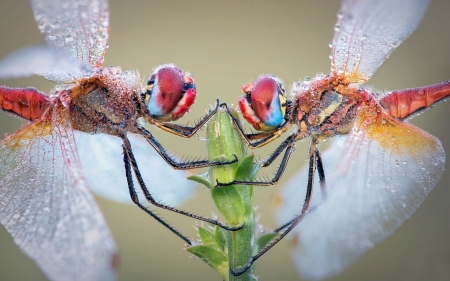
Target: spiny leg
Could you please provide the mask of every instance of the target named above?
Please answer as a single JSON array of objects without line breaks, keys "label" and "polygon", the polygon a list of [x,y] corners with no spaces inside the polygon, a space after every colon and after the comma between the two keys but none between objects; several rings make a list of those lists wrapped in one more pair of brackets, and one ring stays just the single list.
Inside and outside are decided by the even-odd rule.
[{"label": "spiny leg", "polygon": [[142,127],[136,126],[142,136],[146,139],[148,143],[154,147],[154,148],[167,163],[173,168],[179,170],[185,170],[190,169],[207,167],[221,165],[225,165],[234,163],[238,161],[236,154],[234,157],[235,159],[228,161],[216,161],[210,162],[207,160],[190,161],[186,162],[180,162],[176,160],[172,157],[149,131]]},{"label": "spiny leg", "polygon": [[317,146],[315,148],[316,161],[316,165],[319,176],[319,180],[323,198],[324,200],[326,197],[326,183],[325,174],[321,157],[320,152]]},{"label": "spiny leg", "polygon": [[284,172],[287,165],[289,159],[293,151],[295,150],[294,145],[297,138],[298,133],[296,133],[289,136],[275,151],[271,156],[261,164],[262,167],[266,167],[272,163],[281,153],[286,148],[283,158],[277,171],[274,177],[269,181],[256,181],[236,180],[226,183],[221,183],[216,180],[216,187],[226,186],[233,185],[251,185],[266,186],[275,185],[279,180]]},{"label": "spiny leg", "polygon": [[139,199],[134,187],[132,176],[131,168],[130,164],[130,160],[127,154],[127,152],[124,146],[123,147],[123,153],[124,157],[123,159],[125,167],[127,181],[131,199],[136,205],[147,213],[168,229],[183,240],[190,245],[192,245],[192,242],[186,237],[163,220],[139,202]]},{"label": "spiny leg", "polygon": [[[317,146],[316,146],[315,150],[316,160],[316,168],[318,172],[319,176],[319,180],[321,188],[322,195],[322,199],[326,201],[326,184],[325,173],[323,167],[322,158],[321,160],[320,152]],[[272,231],[273,233],[277,233],[284,229],[296,221],[297,218],[292,219],[292,220],[277,228]]]},{"label": "spiny leg", "polygon": [[261,163],[261,167],[266,167],[270,165],[281,153],[285,148],[287,148],[279,167],[274,177],[269,181],[255,181],[237,180],[227,183],[221,183],[217,181],[216,187],[227,186],[235,184],[246,185],[251,185],[266,186],[275,185],[279,180],[284,172],[287,165],[289,159],[293,151],[295,150],[294,145],[296,141],[303,139],[306,135],[306,133],[299,130],[295,133],[290,135],[287,139],[280,144],[277,148],[266,160]]},{"label": "spiny leg", "polygon": [[198,130],[200,130],[209,120],[217,111],[219,106],[219,101],[217,98],[215,108],[212,110],[205,116],[193,127],[185,126],[176,124],[159,122],[157,119],[153,119],[151,123],[164,130],[165,131],[169,132],[178,136],[189,138],[196,134]]},{"label": "spiny leg", "polygon": [[240,230],[246,226],[245,224],[237,227],[229,227],[221,223],[216,220],[210,219],[194,214],[166,205],[160,203],[155,200],[147,188],[143,180],[133,153],[129,141],[125,136],[122,139],[124,143],[123,145],[124,153],[124,157],[127,157],[129,162],[130,162],[137,180],[146,199],[150,203],[157,207],[167,210],[196,219],[218,226],[225,230],[234,231]]},{"label": "spiny leg", "polygon": [[[236,271],[230,269],[231,274],[235,276],[239,276],[246,272],[253,264],[260,257],[274,246],[286,236],[306,215],[308,213],[312,196],[313,187],[314,181],[314,176],[316,164],[316,154],[315,152],[316,142],[313,141],[310,146],[309,153],[309,160],[308,177],[307,190],[305,198],[303,207],[301,211],[301,214],[296,217],[293,221],[289,222],[289,227],[275,239],[262,250],[257,254],[251,258],[249,262],[242,268]],[[284,229],[287,225],[286,223]],[[282,227],[278,229],[283,229]]]}]

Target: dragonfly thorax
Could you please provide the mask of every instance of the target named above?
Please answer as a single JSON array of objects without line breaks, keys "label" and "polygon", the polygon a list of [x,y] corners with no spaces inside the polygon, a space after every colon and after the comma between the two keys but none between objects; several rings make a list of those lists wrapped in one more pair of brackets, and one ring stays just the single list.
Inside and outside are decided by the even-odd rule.
[{"label": "dragonfly thorax", "polygon": [[91,133],[104,133],[116,135],[118,131],[125,130],[132,125],[141,114],[137,102],[136,104],[137,97],[142,91],[138,73],[130,71],[122,71],[120,67],[108,67],[110,68],[100,69],[91,76],[82,79],[75,84],[69,91],[69,96],[65,98],[65,102],[69,102],[72,122],[74,128],[81,131]]},{"label": "dragonfly thorax", "polygon": [[313,135],[314,138],[321,139],[341,134],[348,134],[356,114],[357,106],[360,102],[361,98],[356,89],[348,87],[330,75],[324,76],[320,73],[315,78],[295,83],[292,89],[293,101],[292,111],[290,118],[292,123],[297,123],[301,131]]}]

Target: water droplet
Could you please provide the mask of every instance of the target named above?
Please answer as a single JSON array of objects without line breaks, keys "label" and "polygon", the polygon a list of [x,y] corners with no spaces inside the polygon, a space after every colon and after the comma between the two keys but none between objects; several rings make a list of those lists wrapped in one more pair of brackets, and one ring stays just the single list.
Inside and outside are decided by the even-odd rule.
[{"label": "water droplet", "polygon": [[330,42],[328,46],[330,47],[328,48],[333,48],[333,42]]},{"label": "water droplet", "polygon": [[42,22],[40,23],[39,23],[38,27],[40,30],[44,30],[47,26],[46,22]]},{"label": "water droplet", "polygon": [[407,163],[407,161],[403,161],[403,164],[406,165]]},{"label": "water droplet", "polygon": [[55,41],[56,40],[56,36],[54,35],[50,35],[47,37],[49,41]]},{"label": "water droplet", "polygon": [[92,34],[96,34],[98,29],[98,28],[94,23],[91,27],[91,30],[90,30]]},{"label": "water droplet", "polygon": [[341,25],[337,24],[334,26],[334,30],[335,32],[339,32],[340,28],[340,26]]},{"label": "water droplet", "polygon": [[72,43],[74,41],[73,36],[69,34],[70,35],[66,35],[65,40],[66,43]]},{"label": "water droplet", "polygon": [[311,77],[309,76],[305,76],[304,79],[304,81],[310,81],[311,79]]},{"label": "water droplet", "polygon": [[109,21],[108,20],[104,20],[101,24],[102,27],[104,28],[108,28],[109,26]]},{"label": "water droplet", "polygon": [[382,123],[382,125],[386,124],[386,121],[383,119],[381,123]]}]

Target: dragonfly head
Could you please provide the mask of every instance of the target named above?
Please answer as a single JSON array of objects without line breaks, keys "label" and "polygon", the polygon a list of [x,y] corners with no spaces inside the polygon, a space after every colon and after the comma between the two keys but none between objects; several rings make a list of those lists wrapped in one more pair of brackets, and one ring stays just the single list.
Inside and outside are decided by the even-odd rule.
[{"label": "dragonfly head", "polygon": [[147,83],[147,88],[143,97],[146,106],[149,112],[152,117],[162,121],[173,121],[178,119],[186,113],[194,102],[196,95],[196,88],[193,78],[187,73],[183,73],[179,68],[172,64],[165,64],[156,68],[154,72],[150,77]]},{"label": "dragonfly head", "polygon": [[239,105],[244,117],[256,130],[265,131],[269,131],[277,128],[285,122],[284,118],[286,113],[286,101],[285,90],[282,81],[274,75],[268,74],[260,76],[255,82],[254,84],[248,83],[243,86],[242,89],[245,95],[239,100]]}]

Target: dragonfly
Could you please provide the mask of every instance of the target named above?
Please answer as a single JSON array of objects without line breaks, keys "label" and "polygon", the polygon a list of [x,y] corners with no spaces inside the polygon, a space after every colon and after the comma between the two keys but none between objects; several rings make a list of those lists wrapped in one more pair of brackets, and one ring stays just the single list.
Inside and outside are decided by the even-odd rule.
[{"label": "dragonfly", "polygon": [[76,141],[85,138],[86,134],[100,136],[96,141],[103,141],[101,145],[109,145],[104,136],[113,137],[122,157],[129,194],[133,202],[187,243],[191,241],[161,219],[141,203],[134,187],[133,175],[137,181],[147,201],[159,207],[220,226],[228,230],[237,230],[243,227],[227,227],[217,221],[192,214],[161,203],[155,199],[146,186],[142,176],[129,137],[141,139],[134,142],[138,151],[146,151],[141,147],[143,141],[154,148],[160,158],[151,155],[153,164],[160,164],[164,161],[176,169],[187,169],[232,163],[236,161],[210,162],[206,160],[188,161],[179,161],[169,154],[143,124],[150,124],[175,135],[188,138],[196,134],[216,111],[219,103],[193,127],[167,123],[177,120],[185,114],[194,102],[197,92],[193,78],[173,64],[167,64],[157,67],[145,86],[141,86],[139,75],[136,71],[124,71],[119,67],[101,68],[108,47],[109,25],[109,9],[107,0],[54,2],[46,0],[32,0],[31,4],[35,19],[41,32],[45,37],[47,45],[24,48],[0,61],[0,78],[22,77],[36,74],[57,83],[54,89],[47,94],[33,88],[13,88],[0,86],[0,104],[3,111],[28,121],[23,127],[0,142],[0,221],[23,252],[33,259],[51,280],[111,280],[116,278],[117,260],[117,248],[105,221],[89,189],[80,164]]},{"label": "dragonfly", "polygon": [[[287,100],[281,80],[272,74],[261,75],[255,82],[246,84],[242,87],[244,95],[239,102],[242,115],[259,133],[246,134],[239,121],[230,114],[233,121],[250,147],[257,148],[268,144],[290,130],[295,129],[260,166],[266,167],[285,151],[279,167],[274,177],[267,181],[255,181],[238,180],[228,183],[217,183],[219,187],[234,184],[271,185],[277,183],[284,171],[297,141],[310,138],[308,167],[292,180],[276,200],[279,206],[278,217],[282,220],[288,217],[295,217],[276,230],[280,235],[250,260],[246,266],[234,270],[232,274],[239,275],[246,271],[254,262],[290,232],[293,231],[293,256],[298,270],[303,277],[314,280],[323,279],[342,271],[368,250],[391,234],[416,211],[442,176],[445,164],[445,154],[440,140],[409,123],[409,119],[443,101],[450,95],[450,81],[422,87],[384,92],[365,89],[361,86],[372,77],[387,57],[415,30],[426,11],[429,1],[365,1],[344,0],[338,13],[331,48],[331,73],[327,75],[321,73],[292,84],[292,100]],[[298,191],[302,182],[307,182],[303,207],[299,207]],[[333,142],[324,154],[319,153],[318,144],[332,138]]]}]

